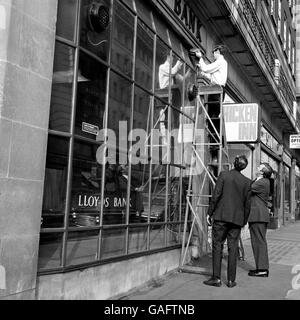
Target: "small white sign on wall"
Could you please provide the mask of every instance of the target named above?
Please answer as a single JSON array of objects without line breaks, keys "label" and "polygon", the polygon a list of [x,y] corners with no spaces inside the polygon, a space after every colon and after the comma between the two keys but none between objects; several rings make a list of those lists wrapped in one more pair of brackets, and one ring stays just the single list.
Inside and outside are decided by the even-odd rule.
[{"label": "small white sign on wall", "polygon": [[290,149],[300,149],[300,134],[293,134],[295,135],[290,135]]}]

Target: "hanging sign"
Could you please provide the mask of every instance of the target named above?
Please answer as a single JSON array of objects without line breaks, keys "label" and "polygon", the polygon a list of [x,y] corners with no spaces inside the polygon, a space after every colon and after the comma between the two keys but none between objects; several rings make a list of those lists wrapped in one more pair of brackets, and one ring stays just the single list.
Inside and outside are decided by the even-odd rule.
[{"label": "hanging sign", "polygon": [[254,103],[249,103],[243,104],[237,103],[235,104],[223,104],[223,111],[224,117],[226,138],[227,142],[231,142],[254,143],[258,141],[259,137],[258,133],[259,131],[259,108],[258,104]]},{"label": "hanging sign", "polygon": [[293,134],[295,135],[290,135],[290,149],[300,149],[300,134]]}]

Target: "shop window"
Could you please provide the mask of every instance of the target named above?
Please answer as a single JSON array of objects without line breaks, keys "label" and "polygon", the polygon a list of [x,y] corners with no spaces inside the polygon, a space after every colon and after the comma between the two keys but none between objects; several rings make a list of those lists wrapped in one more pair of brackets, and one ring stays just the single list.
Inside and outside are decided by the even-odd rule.
[{"label": "shop window", "polygon": [[143,21],[149,26],[147,27],[153,28],[153,22],[152,11],[148,3],[147,2],[138,0],[139,1],[135,1],[137,12],[138,15],[141,19]]},{"label": "shop window", "polygon": [[129,243],[128,248],[128,252],[129,254],[144,251],[148,250],[147,249],[148,232],[148,228],[142,227],[138,227],[134,228],[129,228],[129,237],[128,239]]},{"label": "shop window", "polygon": [[75,24],[77,13],[77,8],[78,0],[61,0],[59,1],[58,2],[58,12],[56,28],[56,34],[61,37],[69,40],[74,41],[75,39]]},{"label": "shop window", "polygon": [[[188,85],[195,82],[195,74],[186,49],[184,53],[179,39],[172,33],[172,51],[167,28],[161,18],[156,17],[156,30],[153,29],[152,12],[145,9],[148,3],[136,1],[138,16],[134,11],[132,0],[116,0],[111,11],[109,0],[98,0],[66,1],[60,0],[59,8],[58,20],[51,104],[40,243],[39,270],[47,272],[55,267],[64,272],[69,266],[86,265],[98,261],[167,247],[179,244],[185,209],[185,188],[182,183],[186,177],[181,166],[175,166],[183,151],[179,141],[178,131],[185,121],[185,113],[193,112],[195,101],[188,96]],[[106,7],[101,14],[115,13],[111,16],[101,16],[106,25],[99,25],[95,18],[99,12],[99,4]],[[164,79],[160,78],[161,71],[160,66],[166,63],[167,55],[170,59]],[[158,130],[157,141],[148,139],[151,128]],[[132,129],[140,130],[142,137],[137,135],[130,142],[129,133]],[[169,139],[165,131],[170,129],[178,132]],[[129,148],[139,142],[142,146],[134,152]],[[112,134],[112,139],[103,136],[104,128]],[[81,3],[81,16],[77,18],[77,3]],[[80,40],[77,44],[75,30],[80,30]],[[135,162],[128,163],[128,159],[133,153]],[[74,114],[74,127],[71,127],[71,118]],[[172,70],[176,64],[178,69],[173,75]],[[108,148],[104,154],[104,141]],[[109,92],[106,91],[109,78]],[[70,9],[67,14],[65,6]],[[181,172],[185,178],[180,179]],[[110,38],[110,29],[113,33]]]},{"label": "shop window", "polygon": [[71,111],[72,105],[72,92],[74,72],[74,49],[70,47],[59,42],[56,42],[54,62],[53,73],[53,78],[50,113],[49,129],[57,131],[69,132],[70,130]]},{"label": "shop window", "polygon": [[[130,77],[132,76],[132,70],[134,33],[134,18],[132,14],[122,5],[116,1],[114,7],[114,15],[113,32],[114,40],[112,44],[112,57],[116,56],[122,56],[122,59],[112,60],[113,66],[118,70],[124,73]],[[125,44],[121,37],[126,37]]]},{"label": "shop window", "polygon": [[104,229],[102,232],[101,251],[101,259],[105,259],[123,255],[126,253],[126,246],[125,248],[126,240],[126,236],[125,229],[121,228],[112,228],[108,229]]},{"label": "shop window", "polygon": [[41,228],[58,228],[64,226],[66,202],[67,179],[68,165],[69,143],[67,139],[56,136],[52,136],[50,135],[48,139],[46,166],[44,187],[42,215]]},{"label": "shop window", "polygon": [[39,248],[38,266],[39,270],[49,270],[53,269],[58,268],[62,265],[62,259],[63,237],[63,233],[40,233]]},{"label": "shop window", "polygon": [[71,201],[69,223],[69,227],[99,227],[101,206],[101,191],[102,167],[97,160],[97,153],[99,145],[76,140],[74,144],[73,167]]},{"label": "shop window", "polygon": [[160,248],[165,247],[166,231],[166,225],[162,224],[159,224],[151,226],[150,231],[150,249],[156,249]]},{"label": "shop window", "polygon": [[152,83],[147,83],[147,76],[152,80],[153,64],[153,59],[154,35],[150,29],[148,28],[139,20],[138,24],[137,35],[137,52],[141,53],[136,55],[136,70],[141,70],[140,75],[137,79],[137,81],[140,85],[149,90],[152,90]]},{"label": "shop window", "polygon": [[[99,230],[91,230],[87,231],[69,232],[68,237],[66,255],[66,266],[73,265],[77,265],[95,261],[97,257],[97,253],[99,236]],[[84,223],[87,224],[89,223],[89,219],[87,217],[84,219]]]},{"label": "shop window", "polygon": [[80,21],[81,21],[80,45],[86,49],[93,53],[102,59],[106,61],[108,58],[109,40],[111,20],[110,13],[110,0],[102,0],[98,2],[91,0],[82,0],[81,2],[82,4]]},{"label": "shop window", "polygon": [[79,66],[80,73],[78,77],[77,95],[76,114],[76,119],[75,130],[76,134],[86,137],[95,141],[99,130],[103,128],[103,118],[105,107],[106,74],[107,74],[106,68],[101,63],[90,57],[86,54],[80,53]]},{"label": "shop window", "polygon": [[113,72],[111,74],[111,79],[112,83],[116,83],[118,87],[123,89],[124,96],[123,100],[116,99],[116,94],[115,89],[111,87],[109,95],[108,128],[114,133],[115,137],[113,144],[109,144],[110,151],[113,155],[106,164],[105,183],[104,195],[105,203],[105,212],[103,218],[103,224],[122,224],[127,222],[127,209],[131,213],[133,213],[127,200],[128,173],[124,173],[127,169],[126,165],[128,162],[128,136],[130,128],[131,100],[131,83],[125,79]]},{"label": "shop window", "polygon": [[134,113],[136,121],[132,131],[131,166],[130,189],[131,207],[135,214],[136,215],[131,214],[130,219],[132,223],[137,222],[146,223],[148,220],[149,211],[150,207],[149,203],[149,190],[151,187],[152,182],[150,174],[150,147],[151,139],[150,135],[152,111],[151,103],[152,99],[150,95],[140,88],[136,87],[135,90]]},{"label": "shop window", "polygon": [[156,54],[155,77],[155,91],[157,95],[163,99],[168,101],[168,88],[170,84],[171,80],[171,67],[172,67],[169,56],[171,55],[171,52],[168,46],[166,46],[164,42],[157,38],[156,45]]}]

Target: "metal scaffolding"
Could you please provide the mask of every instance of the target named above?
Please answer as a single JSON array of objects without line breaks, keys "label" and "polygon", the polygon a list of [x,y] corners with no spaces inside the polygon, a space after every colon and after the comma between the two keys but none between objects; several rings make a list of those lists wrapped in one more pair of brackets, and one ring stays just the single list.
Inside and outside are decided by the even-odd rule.
[{"label": "metal scaffolding", "polygon": [[[198,245],[209,247],[209,242],[208,229],[206,221],[206,214],[218,174],[222,171],[230,168],[228,151],[225,133],[225,129],[222,104],[223,100],[223,87],[216,85],[203,85],[199,84],[197,90],[196,103],[193,122],[193,129],[191,147],[192,152],[190,160],[188,180],[188,187],[186,197],[186,208],[182,244],[180,267],[180,271],[187,272],[199,272],[199,268],[185,264],[187,259],[192,237],[198,237]],[[205,134],[199,135],[198,133],[201,126]]]}]

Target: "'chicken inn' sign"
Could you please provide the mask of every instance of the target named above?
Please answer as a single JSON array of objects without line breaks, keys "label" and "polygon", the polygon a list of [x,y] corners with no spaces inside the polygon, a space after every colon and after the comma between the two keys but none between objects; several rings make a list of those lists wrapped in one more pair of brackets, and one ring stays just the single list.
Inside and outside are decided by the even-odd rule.
[{"label": "'chicken inn' sign", "polygon": [[245,142],[252,143],[257,142],[259,137],[258,133],[259,125],[259,108],[258,104],[252,103],[247,103],[245,104],[224,104],[223,109],[225,125],[226,138],[227,142]]}]

